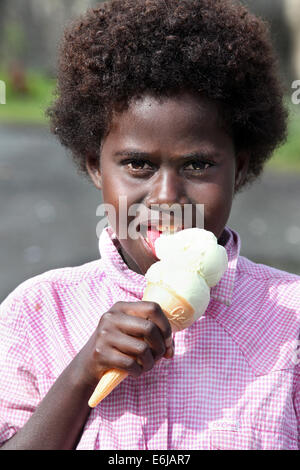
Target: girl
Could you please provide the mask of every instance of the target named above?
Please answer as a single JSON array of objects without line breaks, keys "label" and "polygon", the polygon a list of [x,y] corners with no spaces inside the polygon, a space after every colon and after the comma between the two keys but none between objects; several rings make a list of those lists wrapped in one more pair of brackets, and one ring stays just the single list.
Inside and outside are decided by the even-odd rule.
[{"label": "girl", "polygon": [[[118,236],[121,227],[113,222],[102,232],[99,243],[101,259],[79,267],[54,270],[27,281],[10,294],[1,307],[1,413],[0,438],[4,449],[299,449],[300,402],[298,346],[300,319],[300,281],[298,276],[252,262],[240,255],[240,236],[226,225],[234,196],[261,174],[265,162],[285,139],[287,115],[283,105],[283,93],[266,25],[237,3],[230,0],[114,0],[89,11],[66,30],[60,53],[57,100],[49,111],[53,129],[64,146],[70,149],[78,166],[102,192],[104,203],[113,206],[119,221],[120,197],[126,197],[127,205],[142,204],[147,210],[144,222],[151,236],[157,236],[161,223],[162,207],[204,205],[204,228],[214,233],[227,252],[229,265],[221,280],[211,291],[210,303],[204,315],[190,327],[173,335],[168,321],[158,304],[142,301],[146,270],[157,260],[141,230],[136,238]],[[103,373],[114,366],[130,374],[97,408],[89,409],[87,401]],[[186,227],[170,216],[170,224],[181,230]],[[125,226],[129,227],[133,217],[126,213]],[[196,226],[192,216],[188,226]],[[151,218],[155,211],[156,223]]]}]

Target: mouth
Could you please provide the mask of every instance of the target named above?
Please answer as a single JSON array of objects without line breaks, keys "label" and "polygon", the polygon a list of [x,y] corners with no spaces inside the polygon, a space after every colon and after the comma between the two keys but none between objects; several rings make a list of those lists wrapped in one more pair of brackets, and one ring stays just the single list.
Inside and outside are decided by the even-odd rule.
[{"label": "mouth", "polygon": [[163,234],[168,234],[175,233],[183,229],[183,227],[175,226],[164,226],[160,224],[152,224],[145,225],[139,225],[139,231],[142,239],[147,248],[151,250],[152,254],[154,254],[157,259],[155,248],[155,243],[158,238]]}]

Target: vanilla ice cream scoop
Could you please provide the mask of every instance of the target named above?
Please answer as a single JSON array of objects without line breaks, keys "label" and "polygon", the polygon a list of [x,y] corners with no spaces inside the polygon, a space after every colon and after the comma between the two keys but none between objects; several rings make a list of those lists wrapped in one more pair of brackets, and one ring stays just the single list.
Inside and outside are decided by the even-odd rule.
[{"label": "vanilla ice cream scoop", "polygon": [[228,260],[227,253],[224,247],[218,244],[217,238],[212,232],[198,228],[190,228],[171,234],[162,234],[155,242],[155,247],[156,255],[161,260],[155,263],[150,267],[145,275],[147,282],[154,284],[163,285],[175,292],[181,297],[185,299],[194,308],[194,321],[198,318],[205,312],[210,300],[210,288],[218,283],[226,270],[228,265]]}]

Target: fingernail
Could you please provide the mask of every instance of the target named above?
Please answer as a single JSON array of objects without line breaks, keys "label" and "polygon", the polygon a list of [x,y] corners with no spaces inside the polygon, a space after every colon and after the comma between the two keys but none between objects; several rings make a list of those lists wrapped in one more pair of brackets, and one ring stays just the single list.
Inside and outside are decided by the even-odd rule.
[{"label": "fingernail", "polygon": [[175,353],[175,344],[173,338],[172,339],[172,343],[168,349],[167,347],[168,355],[169,357],[173,357]]},{"label": "fingernail", "polygon": [[174,354],[174,350],[172,348],[168,348],[166,352],[164,357],[167,359],[171,359],[172,358]]}]

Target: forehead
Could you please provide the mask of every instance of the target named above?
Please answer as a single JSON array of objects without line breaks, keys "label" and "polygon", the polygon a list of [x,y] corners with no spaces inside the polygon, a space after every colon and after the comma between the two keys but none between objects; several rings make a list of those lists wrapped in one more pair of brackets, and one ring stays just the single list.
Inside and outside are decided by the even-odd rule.
[{"label": "forehead", "polygon": [[128,105],[128,109],[122,113],[115,113],[113,119],[113,124],[122,125],[127,124],[128,127],[133,120],[135,125],[148,122],[154,124],[158,120],[162,121],[167,119],[175,125],[192,125],[207,119],[215,125],[221,124],[223,120],[220,107],[217,103],[203,96],[194,94],[188,92],[182,93],[169,97],[157,97],[150,95],[145,95],[140,98],[133,98]]},{"label": "forehead", "polygon": [[218,144],[222,146],[230,137],[225,128],[225,122],[223,118],[223,111],[219,104],[204,96],[185,92],[169,97],[158,97],[146,95],[140,98],[132,99],[125,111],[114,114],[111,124],[109,134],[114,140],[116,144],[120,142],[125,145],[147,145],[156,144],[165,146],[169,144],[173,146],[177,145],[181,147],[187,144]]}]

